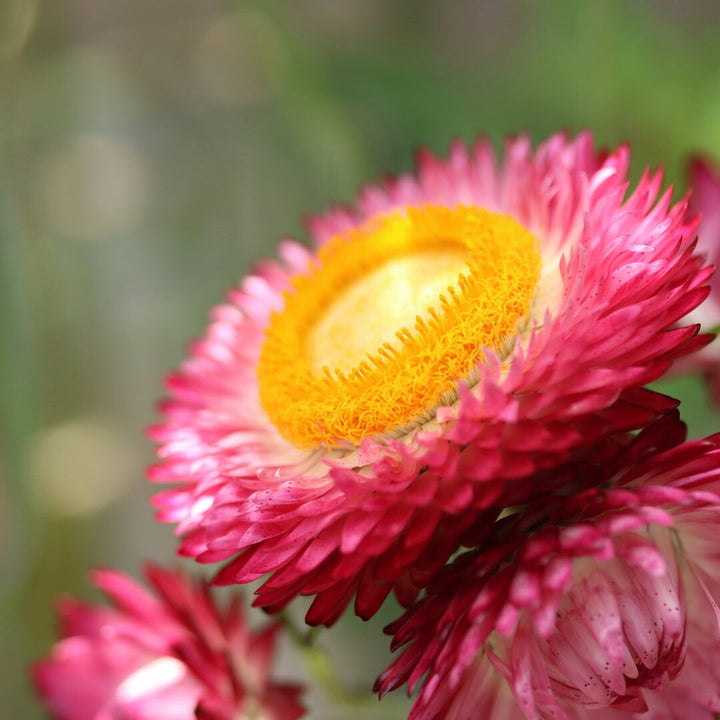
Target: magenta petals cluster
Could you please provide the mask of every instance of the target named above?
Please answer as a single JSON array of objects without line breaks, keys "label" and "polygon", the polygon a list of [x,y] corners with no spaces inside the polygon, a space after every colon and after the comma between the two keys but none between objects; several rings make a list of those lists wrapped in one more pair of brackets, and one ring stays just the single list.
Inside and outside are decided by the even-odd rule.
[{"label": "magenta petals cluster", "polygon": [[[660,171],[646,170],[631,183],[629,149],[597,150],[590,132],[554,135],[535,148],[525,136],[510,138],[499,155],[488,140],[452,144],[446,159],[422,151],[416,171],[363,188],[353,206],[333,208],[309,221],[310,246],[289,239],[230,291],[179,368],[168,377],[159,421],[149,430],[159,456],[148,477],[163,487],[152,500],[161,521],[175,525],[179,555],[213,566],[211,582],[151,565],[148,590],[119,572],[99,571],[93,580],[112,602],[109,608],[68,600],[60,608],[62,640],[32,670],[37,689],[57,720],[292,720],[304,714],[300,686],[277,681],[270,669],[288,605],[307,595],[306,625],[332,627],[347,611],[369,620],[393,594],[403,609],[386,629],[395,657],[374,684],[380,698],[403,687],[413,700],[409,720],[712,720],[720,714],[720,435],[688,440],[678,401],[647,386],[667,373],[702,372],[719,394],[720,356],[711,341],[720,323],[720,289],[712,268],[720,253],[720,176],[708,160],[693,161],[689,191],[675,203]],[[252,630],[240,600],[220,610],[209,586],[254,583],[254,604],[278,619]],[[419,410],[390,423],[384,373],[417,401]],[[501,307],[484,297],[487,267],[495,268],[508,301]],[[338,396],[344,405],[340,421],[333,412]]]}]

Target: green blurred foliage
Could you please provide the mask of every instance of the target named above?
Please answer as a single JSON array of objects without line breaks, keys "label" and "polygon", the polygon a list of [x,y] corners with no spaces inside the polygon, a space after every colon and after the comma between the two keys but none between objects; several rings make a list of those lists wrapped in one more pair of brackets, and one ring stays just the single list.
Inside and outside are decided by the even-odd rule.
[{"label": "green blurred foliage", "polygon": [[[349,202],[360,185],[386,173],[411,169],[413,149],[425,145],[443,154],[453,136],[470,140],[484,133],[499,145],[506,134],[527,131],[536,142],[556,130],[592,128],[601,144],[631,143],[635,178],[645,165],[665,165],[670,179],[682,185],[684,157],[693,150],[720,156],[720,6],[711,0],[686,2],[458,1],[320,0],[233,2],[178,0],[2,0],[0,11],[0,387],[2,393],[0,461],[0,637],[0,718],[42,718],[24,675],[29,661],[45,652],[53,637],[52,601],[58,593],[90,594],[83,580],[89,566],[111,563],[136,574],[142,558],[170,559],[174,545],[171,530],[153,521],[143,472],[153,455],[142,429],[151,422],[164,373],[182,359],[184,342],[201,333],[209,307],[284,235],[303,236],[302,218],[334,201]],[[349,617],[323,641],[338,655],[347,655],[341,670],[351,687],[367,687],[389,656],[380,628],[396,614],[391,608],[369,628]],[[661,387],[685,399],[684,413],[694,436],[720,428],[698,380],[675,380]],[[357,717],[400,717],[405,706],[401,699],[360,707]],[[313,718],[351,717],[328,697],[315,693]]]}]

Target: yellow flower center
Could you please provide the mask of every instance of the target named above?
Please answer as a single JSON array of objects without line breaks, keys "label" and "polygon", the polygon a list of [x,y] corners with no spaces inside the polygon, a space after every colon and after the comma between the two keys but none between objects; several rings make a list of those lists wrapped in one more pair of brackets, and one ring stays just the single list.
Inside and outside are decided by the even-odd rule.
[{"label": "yellow flower center", "polygon": [[257,368],[261,404],[272,422],[284,437],[300,448],[358,443],[366,436],[396,432],[427,416],[438,405],[452,401],[459,380],[467,379],[487,348],[504,352],[527,317],[542,268],[537,239],[511,217],[474,207],[421,206],[373,218],[363,225],[331,240],[320,249],[310,272],[293,277],[291,289],[285,294],[285,309],[271,317]]}]

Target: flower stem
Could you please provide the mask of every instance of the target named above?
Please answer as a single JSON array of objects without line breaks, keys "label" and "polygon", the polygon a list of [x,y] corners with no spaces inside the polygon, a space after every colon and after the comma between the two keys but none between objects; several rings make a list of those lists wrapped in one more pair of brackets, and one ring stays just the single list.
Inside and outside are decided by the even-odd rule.
[{"label": "flower stem", "polygon": [[334,700],[349,706],[362,706],[377,701],[374,695],[365,690],[349,688],[341,678],[338,672],[338,665],[327,650],[321,646],[316,644],[316,640],[322,629],[318,627],[301,627],[290,615],[287,611],[283,611],[278,616],[288,634],[303,657],[310,670],[328,695]]}]

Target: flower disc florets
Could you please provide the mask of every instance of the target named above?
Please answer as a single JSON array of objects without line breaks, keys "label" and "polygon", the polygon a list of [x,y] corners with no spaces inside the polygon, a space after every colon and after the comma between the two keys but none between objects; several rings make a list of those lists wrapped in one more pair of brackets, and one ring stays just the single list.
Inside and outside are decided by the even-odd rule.
[{"label": "flower disc florets", "polygon": [[500,351],[514,338],[520,324],[527,322],[539,277],[541,261],[535,238],[511,217],[472,207],[446,208],[426,205],[375,217],[320,247],[312,271],[292,278],[292,289],[285,294],[285,308],[271,318],[257,368],[260,401],[270,420],[285,438],[303,448],[355,444],[380,433],[401,436],[408,433],[408,424],[430,418],[439,403],[449,404],[456,400],[458,378],[467,378],[482,358],[485,347]]},{"label": "flower disc florets", "polygon": [[573,140],[557,135],[534,151],[525,137],[509,142],[501,166],[486,141],[470,149],[454,144],[446,161],[422,155],[417,177],[403,176],[362,192],[355,210],[335,210],[310,222],[316,252],[289,241],[280,245],[280,262],[267,261],[231,292],[228,303],[216,309],[209,329],[178,373],[168,379],[171,398],[161,406],[166,419],[152,431],[163,461],[150,471],[152,479],[180,484],[155,498],[162,519],[175,522],[184,538],[180,551],[203,562],[229,560],[218,582],[248,582],[270,573],[255,602],[274,612],[298,594],[317,595],[307,621],[332,624],[354,596],[358,615],[370,617],[391,590],[406,604],[462,542],[475,542],[505,506],[525,502],[557,485],[559,479],[527,480],[537,470],[553,466],[610,434],[640,428],[673,403],[641,387],[663,373],[675,359],[705,344],[681,319],[706,296],[709,271],[693,253],[695,220],[687,216],[685,202],[670,206],[670,190],[660,195],[661,175],[645,173],[635,189],[628,193],[626,148],[598,156],[587,133]]}]

